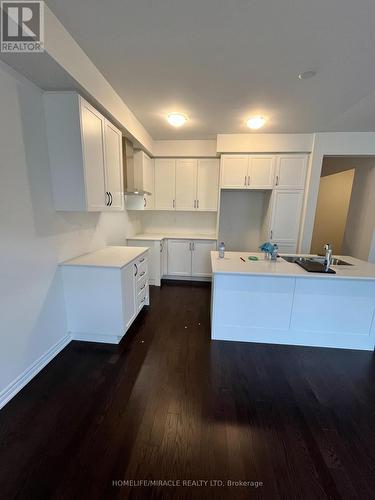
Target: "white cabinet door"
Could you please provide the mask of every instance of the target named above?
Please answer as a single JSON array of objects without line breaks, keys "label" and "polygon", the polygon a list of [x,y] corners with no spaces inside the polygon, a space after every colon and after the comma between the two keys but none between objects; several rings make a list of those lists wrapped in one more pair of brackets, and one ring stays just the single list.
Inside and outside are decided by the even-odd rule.
[{"label": "white cabinet door", "polygon": [[108,199],[109,210],[123,210],[124,206],[123,181],[122,141],[122,133],[113,125],[107,120],[105,120],[105,163],[106,191]]},{"label": "white cabinet door", "polygon": [[169,239],[168,242],[168,275],[185,276],[191,276],[192,262],[192,249],[191,240]]},{"label": "white cabinet door", "polygon": [[143,169],[144,167],[143,176],[143,189],[146,191],[151,193],[151,195],[145,195],[146,200],[145,205],[146,210],[154,210],[154,161],[145,154],[144,155],[144,162]]},{"label": "white cabinet door", "polygon": [[124,268],[122,273],[123,297],[123,309],[125,329],[129,329],[128,328],[134,319],[137,314],[136,303],[136,298],[137,268],[135,264],[131,263]]},{"label": "white cabinet door", "polygon": [[154,200],[154,208],[157,210],[173,210],[175,207],[175,160],[171,159],[156,159],[154,164],[155,166],[155,179],[154,183],[155,187]]},{"label": "white cabinet door", "polygon": [[189,211],[196,209],[196,197],[197,175],[197,160],[176,160],[176,200],[175,204],[176,210]]},{"label": "white cabinet door", "polygon": [[307,155],[284,155],[277,158],[276,177],[275,184],[277,189],[304,189],[307,167]]},{"label": "white cabinet door", "polygon": [[222,157],[221,170],[221,187],[231,189],[245,189],[247,186],[248,166],[249,162],[249,157],[246,155],[230,155]]},{"label": "white cabinet door", "polygon": [[85,181],[87,210],[92,211],[105,210],[107,203],[105,192],[105,151],[104,140],[105,134],[104,130],[105,124],[105,120],[103,116],[85,101],[81,99],[81,119],[84,163]]},{"label": "white cabinet door", "polygon": [[215,159],[202,159],[198,160],[197,179],[197,205],[196,203],[197,210],[204,211],[217,211],[218,205],[219,177],[219,160]]},{"label": "white cabinet door", "polygon": [[249,189],[273,189],[274,185],[275,167],[275,156],[265,156],[259,155],[250,157],[249,162],[248,180],[247,184]]},{"label": "white cabinet door", "polygon": [[281,190],[273,192],[273,198],[271,222],[270,238],[273,242],[283,244],[296,244],[298,240],[301,216],[303,197],[303,192],[298,190],[294,191]]},{"label": "white cabinet door", "polygon": [[211,264],[211,251],[216,250],[216,241],[200,240],[195,240],[191,242],[193,246],[192,259],[192,276],[203,277],[210,277],[212,273]]}]

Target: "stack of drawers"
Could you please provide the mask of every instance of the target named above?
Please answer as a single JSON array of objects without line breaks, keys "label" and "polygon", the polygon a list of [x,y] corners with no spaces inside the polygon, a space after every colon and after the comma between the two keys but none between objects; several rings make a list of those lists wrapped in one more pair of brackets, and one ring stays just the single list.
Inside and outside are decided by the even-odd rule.
[{"label": "stack of drawers", "polygon": [[145,304],[149,304],[149,281],[148,264],[148,260],[146,256],[142,256],[137,259],[136,264],[137,271],[136,276],[137,282],[136,286],[137,288],[136,303],[137,311],[139,312]]}]

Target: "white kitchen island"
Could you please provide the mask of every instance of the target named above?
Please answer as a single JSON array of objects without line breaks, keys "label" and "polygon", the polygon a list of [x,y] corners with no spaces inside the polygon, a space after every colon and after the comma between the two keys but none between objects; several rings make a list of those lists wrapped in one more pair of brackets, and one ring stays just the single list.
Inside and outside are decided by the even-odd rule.
[{"label": "white kitchen island", "polygon": [[[226,252],[224,259],[220,259],[217,252],[211,252],[212,273],[211,330],[212,339],[220,340],[283,344],[373,350],[375,333],[375,265],[346,256],[340,257],[352,266],[331,266],[337,274],[325,274],[309,273],[296,264],[287,262],[280,258],[275,262],[265,260],[263,254],[234,252]],[[258,261],[247,260],[250,254],[259,257]]]}]

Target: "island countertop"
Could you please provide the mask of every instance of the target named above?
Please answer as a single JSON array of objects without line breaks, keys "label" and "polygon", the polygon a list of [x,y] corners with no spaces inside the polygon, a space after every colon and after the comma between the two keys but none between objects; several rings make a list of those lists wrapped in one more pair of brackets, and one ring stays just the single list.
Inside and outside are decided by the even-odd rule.
[{"label": "island countertop", "polygon": [[[266,260],[263,253],[231,252],[225,252],[225,257],[220,260],[218,251],[212,251],[211,256],[212,274],[254,275],[307,278],[336,279],[350,279],[375,280],[375,265],[349,256],[335,256],[351,264],[350,266],[346,265],[331,266],[337,274],[313,273],[307,272],[297,264],[288,262],[282,259],[283,253],[276,261]],[[255,261],[247,260],[250,255],[258,257],[259,260]],[[296,257],[306,257],[309,255],[303,254],[295,254]],[[241,260],[241,256],[245,261]]]},{"label": "island countertop", "polygon": [[73,266],[104,267],[121,269],[150,249],[147,247],[139,247],[117,246],[109,246],[100,250],[85,254],[61,263],[60,266]]}]

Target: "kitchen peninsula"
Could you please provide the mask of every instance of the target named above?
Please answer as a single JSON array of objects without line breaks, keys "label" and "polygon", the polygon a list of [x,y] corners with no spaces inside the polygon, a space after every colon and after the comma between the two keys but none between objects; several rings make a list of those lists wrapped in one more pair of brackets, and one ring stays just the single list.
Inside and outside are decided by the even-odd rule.
[{"label": "kitchen peninsula", "polygon": [[211,261],[213,274],[211,308],[211,335],[213,340],[223,340],[313,346],[373,350],[375,333],[375,265],[346,256],[340,258],[350,265],[331,266],[336,274],[309,273],[295,263],[286,261],[281,257],[275,262],[265,260],[262,254],[254,254],[259,260],[251,261],[248,254],[237,252],[227,252],[224,259],[219,258],[218,252],[211,252]]}]

